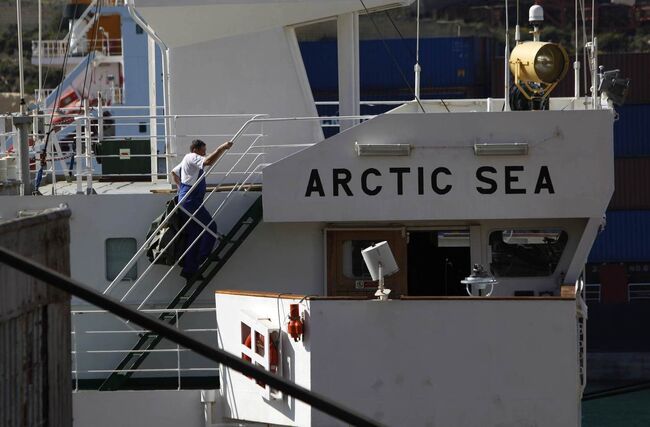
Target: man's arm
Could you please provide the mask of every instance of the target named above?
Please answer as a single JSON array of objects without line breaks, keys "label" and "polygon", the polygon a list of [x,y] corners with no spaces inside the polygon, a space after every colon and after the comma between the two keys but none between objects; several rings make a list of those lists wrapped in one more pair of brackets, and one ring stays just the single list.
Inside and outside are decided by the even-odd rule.
[{"label": "man's arm", "polygon": [[172,178],[177,187],[181,187],[180,186],[181,183],[179,174],[180,174],[181,165],[180,163],[175,167],[171,170]]},{"label": "man's arm", "polygon": [[203,165],[209,166],[215,163],[226,151],[232,147],[233,143],[234,142],[228,141],[219,146],[215,151],[207,155],[204,160]]},{"label": "man's arm", "polygon": [[180,187],[180,177],[176,174],[174,170],[172,170],[172,178],[176,186]]}]

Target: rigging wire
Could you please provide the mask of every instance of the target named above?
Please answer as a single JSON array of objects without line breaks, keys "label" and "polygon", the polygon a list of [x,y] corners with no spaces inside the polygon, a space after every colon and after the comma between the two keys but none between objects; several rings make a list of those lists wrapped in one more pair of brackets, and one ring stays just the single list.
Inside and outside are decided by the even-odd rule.
[{"label": "rigging wire", "polygon": [[[61,17],[59,23],[55,40],[59,40],[63,26],[64,15],[62,12]],[[43,79],[43,80],[44,85],[47,81],[47,78],[51,67],[47,67],[45,71],[45,75]],[[39,52],[39,56],[40,54],[42,52]],[[43,100],[44,104],[45,100]]]},{"label": "rigging wire", "polygon": [[[416,96],[414,91],[408,80],[404,74],[398,62],[384,38],[382,33],[377,24],[371,15],[363,0],[359,0],[365,11],[376,31],[379,35],[386,50],[395,66],[399,72],[404,82],[411,93],[413,93],[415,99],[421,109],[423,113],[426,112],[419,98]],[[448,112],[449,110],[444,103],[443,103]]]},{"label": "rigging wire", "polygon": [[[409,53],[411,57],[415,59],[415,63],[419,66],[419,44],[420,40],[419,33],[420,35],[419,22],[420,18],[419,7],[419,0],[418,1],[417,24],[416,46],[416,50],[415,55],[406,41],[403,35],[399,29],[390,15],[389,11],[385,9],[384,13],[395,30]],[[451,112],[450,111],[444,99],[440,98],[439,99],[445,108],[447,112]],[[419,104],[419,96],[415,96]],[[401,67],[397,66],[399,67],[401,73]],[[402,73],[402,77],[405,78],[403,74]],[[366,14],[368,11],[366,8]],[[368,17],[372,20],[370,16]],[[408,86],[408,82],[406,81],[406,82]],[[382,37],[383,40],[383,34]]]},{"label": "rigging wire", "polygon": [[[99,17],[101,13],[102,5],[102,0],[97,0],[95,8],[95,27],[94,31],[92,44],[93,54],[93,59],[96,55],[97,42],[97,38],[99,27]],[[88,78],[88,71],[90,64],[91,60],[91,53],[89,52],[85,68],[83,84],[82,83],[81,98],[82,102],[88,103],[88,99],[90,96],[89,92],[87,96],[85,95],[87,76]],[[91,80],[94,73],[94,68],[91,74]],[[90,83],[88,90],[90,92]]]},{"label": "rigging wire", "polygon": [[583,72],[584,92],[586,97],[588,89],[588,71],[591,67],[590,61],[588,61],[587,46],[586,20],[585,7],[585,0],[579,0],[581,9],[582,28],[583,44],[583,63],[586,65],[583,67]]},{"label": "rigging wire", "polygon": [[[62,83],[63,84],[66,77],[65,70],[67,65],[67,61],[69,56],[69,50],[72,38],[72,34],[68,34],[67,41],[64,52],[64,57],[62,62],[61,75],[61,79],[56,89],[55,94],[54,102],[52,105],[52,109],[49,120],[48,129],[45,135],[45,141],[42,152],[41,151],[41,156],[46,156],[50,135],[53,131],[53,117],[57,107],[60,100]],[[60,24],[60,30],[62,27],[62,20]],[[69,30],[72,31],[72,28]],[[46,77],[47,79],[47,72]],[[63,15],[62,18],[63,21]]]}]

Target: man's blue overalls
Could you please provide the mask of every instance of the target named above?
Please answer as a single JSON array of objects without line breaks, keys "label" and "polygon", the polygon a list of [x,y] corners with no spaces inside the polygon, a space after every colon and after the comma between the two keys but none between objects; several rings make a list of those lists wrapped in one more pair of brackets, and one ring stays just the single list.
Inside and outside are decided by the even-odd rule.
[{"label": "man's blue overalls", "polygon": [[[203,170],[199,170],[198,183],[196,187],[182,203],[182,207],[189,212],[195,214],[195,220],[191,220],[185,229],[187,246],[193,243],[203,230],[202,226],[195,221],[197,220],[206,225],[213,233],[217,234],[217,228],[206,208],[200,204],[202,204],[206,191],[206,182],[203,174]],[[211,253],[216,241],[215,237],[207,231],[205,231],[198,242],[192,245],[184,257],[182,274],[186,277],[191,277],[199,268]],[[179,202],[189,191],[192,186],[181,182],[178,197]],[[185,219],[190,219],[184,212]]]}]

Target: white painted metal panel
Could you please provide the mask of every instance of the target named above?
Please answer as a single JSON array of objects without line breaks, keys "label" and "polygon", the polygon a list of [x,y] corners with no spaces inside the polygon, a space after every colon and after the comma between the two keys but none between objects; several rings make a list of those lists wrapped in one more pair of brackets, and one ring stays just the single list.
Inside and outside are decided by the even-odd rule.
[{"label": "white painted metal panel", "polygon": [[[261,31],[318,20],[365,9],[358,0],[278,0],[262,1],[248,0],[202,1],[146,0],[134,0],[137,10],[169,47],[182,46],[209,40],[241,34]],[[412,0],[365,0],[365,4],[370,9],[381,7],[398,7],[412,3]]]},{"label": "white painted metal panel", "polygon": [[[559,111],[492,113],[392,114],[377,117],[266,168],[264,172],[264,221],[380,221],[595,217],[602,215],[613,192],[612,115],[610,111]],[[509,156],[475,156],[473,148],[474,143],[509,143],[521,142],[529,144],[529,155]],[[388,156],[358,157],[355,151],[356,144],[409,144],[413,147],[409,156]],[[334,184],[337,178],[347,183],[347,187]]]},{"label": "white painted metal panel", "polygon": [[[390,301],[384,304],[373,301],[311,301],[309,329],[312,389],[353,407],[386,425],[494,426],[498,425],[579,426],[579,403],[577,395],[577,345],[574,301],[458,301]],[[312,426],[341,425],[315,411],[312,415]]]},{"label": "white painted metal panel", "polygon": [[[471,300],[369,301],[305,300],[300,307],[306,311],[305,340],[296,343],[286,338],[286,318],[288,305],[299,300],[216,293],[216,303],[220,347],[237,355],[240,344],[239,309],[254,310],[269,317],[281,327],[285,349],[282,359],[289,378],[387,425],[444,425],[455,426],[500,425],[578,426],[579,422],[578,375],[575,300]],[[285,425],[318,426],[342,425],[337,421],[298,403],[264,400],[254,388],[249,390],[251,380],[241,382],[226,369],[222,392],[227,418]]]},{"label": "white painted metal panel", "polygon": [[[224,405],[223,417],[228,418],[283,425],[310,426],[311,409],[305,404],[287,396],[279,400],[265,398],[260,392],[260,387],[252,380],[230,369],[222,368],[220,395]],[[270,324],[277,325],[278,329],[285,331],[290,303],[298,303],[299,299],[260,298],[245,296],[222,294],[217,293],[216,298],[218,336],[219,348],[241,357],[241,309],[256,316],[268,318]],[[310,367],[309,348],[303,341],[295,342],[282,332],[282,352],[280,360],[284,377],[305,387],[310,388]],[[300,307],[305,310],[306,304]]]},{"label": "white painted metal panel", "polygon": [[[171,111],[175,114],[266,114],[273,117],[318,117],[293,30],[277,28],[258,33],[248,34],[171,49]],[[289,146],[285,148],[254,148],[238,163],[230,180],[245,178],[239,172],[254,169],[256,164],[271,163],[296,152],[295,144],[309,144],[322,140],[322,130],[318,121],[287,121],[289,122],[257,124],[249,126],[231,149],[231,153],[244,153],[254,142],[258,146]],[[173,121],[176,135],[174,150],[183,155],[189,151],[189,143],[196,137],[203,139],[211,150],[230,138],[252,116],[235,118],[179,118]],[[225,172],[231,169],[240,156],[228,155],[218,165],[215,171]],[[255,182],[260,182],[260,175],[250,177]],[[213,182],[220,182],[222,175],[209,180]],[[174,164],[180,162],[182,156],[173,160]],[[257,159],[254,153],[263,153]]]}]

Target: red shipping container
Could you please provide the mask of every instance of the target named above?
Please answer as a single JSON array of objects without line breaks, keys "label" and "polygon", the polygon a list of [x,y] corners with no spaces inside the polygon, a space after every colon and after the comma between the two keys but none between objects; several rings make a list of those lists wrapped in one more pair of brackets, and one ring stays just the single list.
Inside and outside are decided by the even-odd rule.
[{"label": "red shipping container", "polygon": [[600,267],[599,271],[600,281],[601,302],[607,304],[619,304],[628,302],[628,282],[625,267],[623,264],[608,264]]}]

